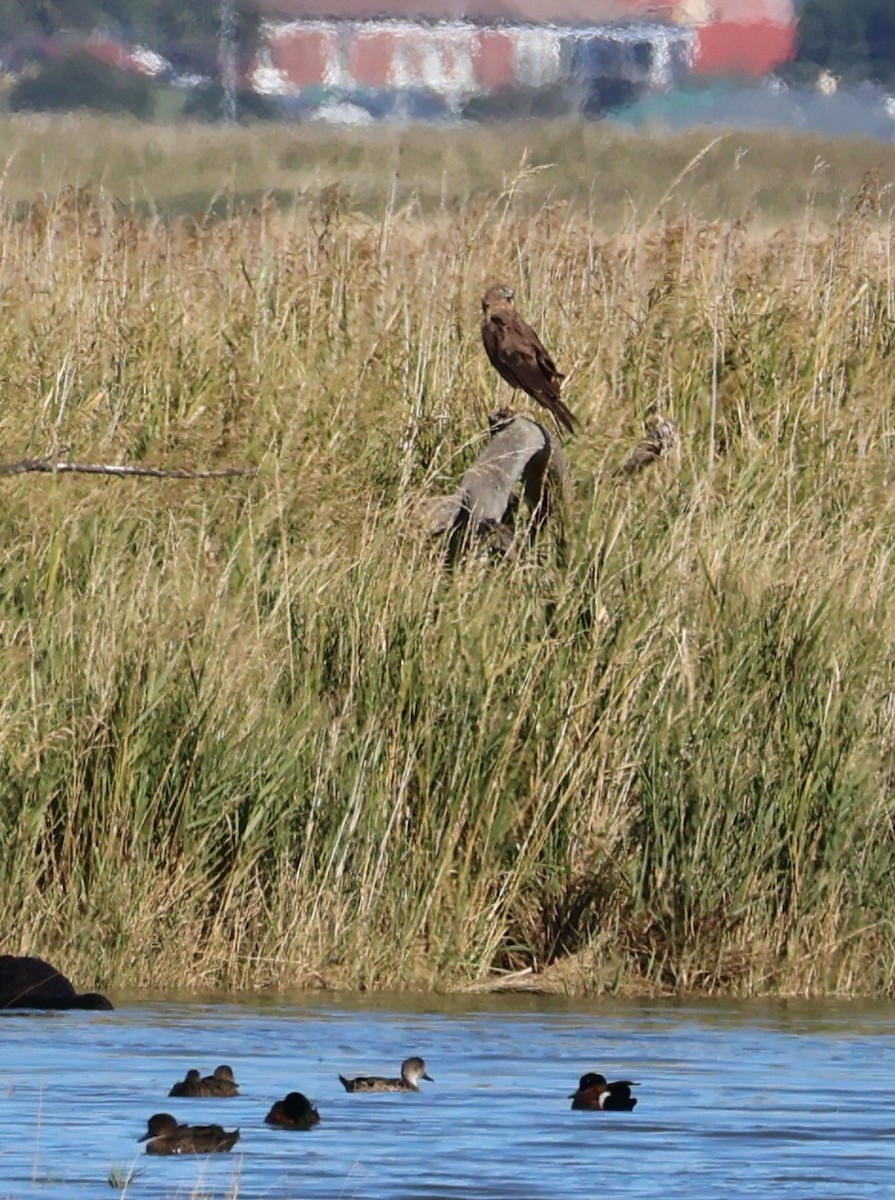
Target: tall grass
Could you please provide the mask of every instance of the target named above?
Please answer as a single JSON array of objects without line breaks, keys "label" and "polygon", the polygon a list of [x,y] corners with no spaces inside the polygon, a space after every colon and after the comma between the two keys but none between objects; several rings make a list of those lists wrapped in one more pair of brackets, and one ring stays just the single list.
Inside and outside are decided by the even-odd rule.
[{"label": "tall grass", "polygon": [[[582,990],[893,993],[895,667],[892,569],[895,306],[891,221],[872,183],[823,224],[814,209],[773,234],[739,221],[653,216],[610,236],[574,204],[529,204],[541,176],[523,176],[502,193],[432,215],[387,201],[365,216],[332,187],[285,213],[268,203],[238,217],[197,222],[136,215],[102,191],[62,194],[0,224],[0,285],[7,330],[0,352],[0,442],[5,460],[69,449],[72,457],[172,465],[258,463],[259,477],[211,484],[42,476],[3,478],[0,521],[0,949],[50,956],[86,987],[470,986],[497,973],[533,969],[540,985]],[[565,564],[544,548],[515,566],[472,562],[448,574],[418,528],[419,501],[451,488],[480,443],[486,413],[509,399],[478,344],[477,296],[492,279],[508,280],[569,378],[566,395],[584,428],[568,446],[576,485]],[[681,455],[630,483],[600,474],[624,456],[656,396],[682,429]]]}]

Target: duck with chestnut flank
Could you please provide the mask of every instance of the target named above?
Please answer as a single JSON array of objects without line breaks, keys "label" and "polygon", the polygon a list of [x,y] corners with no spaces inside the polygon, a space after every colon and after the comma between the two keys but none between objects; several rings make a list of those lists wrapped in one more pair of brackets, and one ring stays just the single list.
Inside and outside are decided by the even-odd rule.
[{"label": "duck with chestnut flank", "polygon": [[289,1130],[308,1131],[320,1123],[319,1113],[304,1094],[297,1092],[290,1092],[285,1098],[274,1103],[264,1120],[266,1124]]},{"label": "duck with chestnut flank", "polygon": [[638,1102],[631,1094],[631,1088],[637,1084],[628,1080],[608,1082],[602,1074],[594,1073],[586,1073],[580,1077],[578,1089],[570,1095],[572,1110],[632,1111]]}]

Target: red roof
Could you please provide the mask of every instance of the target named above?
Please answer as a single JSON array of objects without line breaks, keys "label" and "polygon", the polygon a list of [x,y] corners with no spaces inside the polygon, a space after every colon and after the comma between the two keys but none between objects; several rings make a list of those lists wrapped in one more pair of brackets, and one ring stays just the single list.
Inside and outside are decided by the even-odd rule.
[{"label": "red roof", "polygon": [[698,30],[695,53],[695,69],[698,73],[763,75],[770,72],[782,63],[792,58],[795,52],[795,26],[764,24],[735,24],[727,22],[719,22],[703,27]]}]

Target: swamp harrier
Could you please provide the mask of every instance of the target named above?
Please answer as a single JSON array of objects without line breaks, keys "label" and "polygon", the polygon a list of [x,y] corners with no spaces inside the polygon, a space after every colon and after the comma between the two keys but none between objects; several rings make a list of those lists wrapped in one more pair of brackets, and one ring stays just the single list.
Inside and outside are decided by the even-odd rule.
[{"label": "swamp harrier", "polygon": [[481,328],[483,343],[489,359],[504,380],[514,388],[523,390],[538,403],[550,411],[560,427],[572,433],[577,420],[560,398],[561,381],[565,377],[557,371],[553,360],[533,330],[513,307],[513,290],[501,284],[487,288],[482,299],[483,318]]}]

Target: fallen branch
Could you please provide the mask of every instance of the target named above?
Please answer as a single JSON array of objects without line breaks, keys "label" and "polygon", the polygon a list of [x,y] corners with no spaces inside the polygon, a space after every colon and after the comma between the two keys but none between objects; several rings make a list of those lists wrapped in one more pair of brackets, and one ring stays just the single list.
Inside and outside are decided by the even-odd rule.
[{"label": "fallen branch", "polygon": [[515,518],[519,505],[518,486],[531,515],[527,526],[528,540],[533,542],[546,521],[565,498],[568,485],[568,468],[564,453],[554,435],[534,420],[503,410],[489,417],[490,443],[463,475],[456,493],[437,501],[430,513],[430,535],[448,537],[446,557],[452,562],[473,541],[483,544],[487,551],[502,557],[515,557]]},{"label": "fallen branch", "polygon": [[122,477],[128,476],[177,479],[207,479],[257,475],[258,467],[230,467],[212,470],[166,469],[125,464],[119,465],[79,462],[55,461],[48,458],[24,459],[12,463],[0,464],[0,476],[22,474],[32,472],[59,474],[64,473],[80,473],[108,475]]},{"label": "fallen branch", "polygon": [[[483,979],[475,980],[464,986],[460,990],[466,993],[488,993],[500,991],[512,991],[516,990],[533,991],[539,990],[536,983],[532,983],[532,977],[536,975],[533,967],[527,967],[514,971],[501,974],[496,972]],[[528,983],[521,983],[524,979]]]}]

